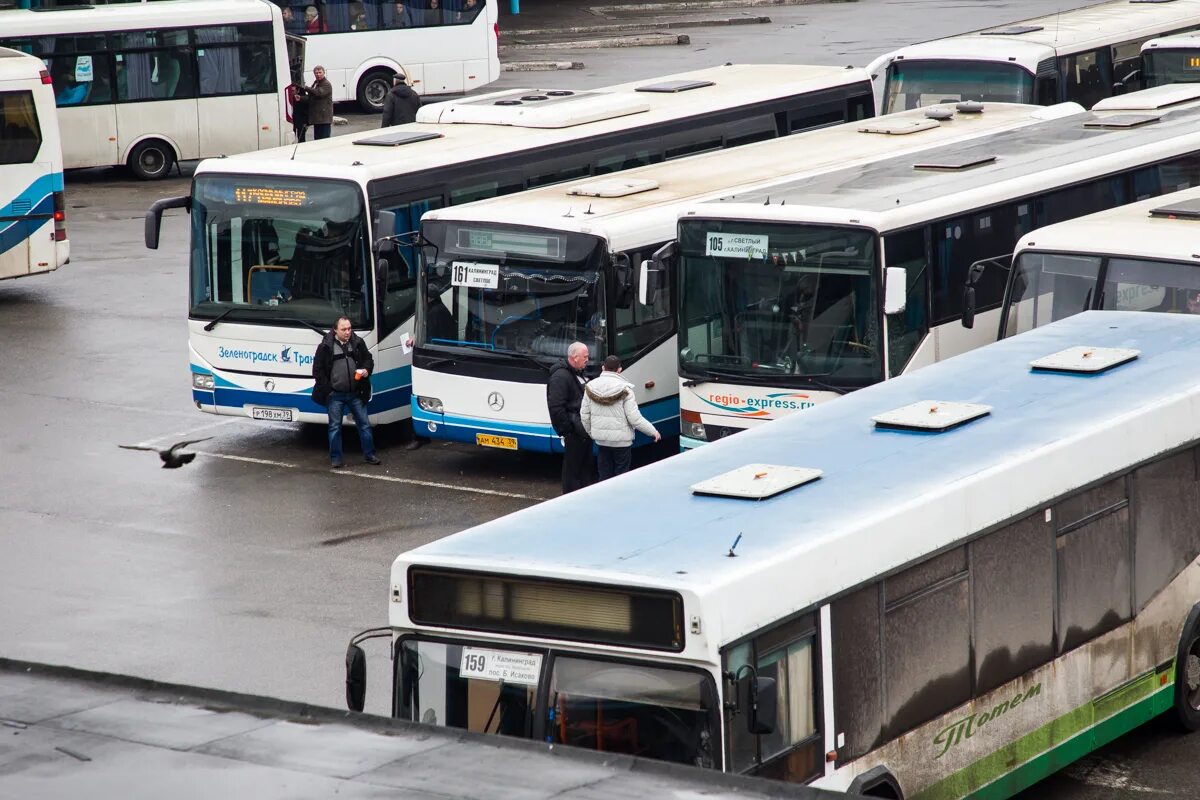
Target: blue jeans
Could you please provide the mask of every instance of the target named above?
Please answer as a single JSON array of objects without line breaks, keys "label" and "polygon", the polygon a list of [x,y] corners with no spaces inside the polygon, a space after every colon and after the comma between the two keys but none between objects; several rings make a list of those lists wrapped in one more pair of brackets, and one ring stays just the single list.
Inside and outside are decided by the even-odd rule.
[{"label": "blue jeans", "polygon": [[628,472],[631,466],[632,447],[616,447],[598,446],[597,464],[599,480],[604,480]]},{"label": "blue jeans", "polygon": [[375,454],[373,438],[366,408],[363,402],[355,393],[331,393],[327,403],[329,448],[331,461],[338,462],[343,461],[342,435],[342,422],[348,406],[354,419],[360,438],[364,458],[368,459]]}]

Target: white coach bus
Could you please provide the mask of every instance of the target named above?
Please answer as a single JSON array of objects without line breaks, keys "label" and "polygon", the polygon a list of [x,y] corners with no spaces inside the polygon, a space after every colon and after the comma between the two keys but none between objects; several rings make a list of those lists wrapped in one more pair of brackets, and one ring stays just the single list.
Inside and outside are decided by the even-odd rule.
[{"label": "white coach bus", "polygon": [[[497,448],[561,452],[563,444],[550,425],[545,393],[548,369],[564,357],[572,340],[587,344],[592,371],[611,353],[620,356],[642,412],[666,436],[680,432],[675,308],[679,301],[674,267],[649,271],[651,257],[676,236],[678,215],[692,203],[756,186],[769,195],[771,185],[942,145],[1038,124],[1045,119],[1084,112],[1077,104],[1047,110],[1038,106],[993,104],[982,114],[955,114],[953,107],[936,109],[939,122],[920,110],[803,133],[796,136],[627,171],[613,178],[581,180],[427,213],[421,231],[427,243],[418,292],[420,298],[413,372],[413,423],[419,434]],[[637,296],[644,275],[648,292]]]},{"label": "white coach bus", "polygon": [[[374,633],[391,643],[393,716],[429,724],[639,756],[900,800],[1005,799],[1160,714],[1171,715],[1186,731],[1200,728],[1200,451],[1200,377],[1194,369],[1200,317],[1089,311],[760,429],[503,517],[399,555],[390,572],[389,627],[355,637],[347,654],[347,704],[361,710],[366,685],[365,660],[358,642]],[[618,525],[600,509],[636,509],[636,524]]]},{"label": "white coach bus", "polygon": [[[267,0],[167,0],[160,2],[46,10],[0,9],[0,44],[35,56],[45,62],[53,83],[63,141],[65,168],[126,165],[141,179],[164,178],[178,161],[239,153],[284,144],[293,140],[284,91],[292,80],[281,12]],[[294,37],[293,53],[298,53],[303,43]]]},{"label": "white coach bus", "polygon": [[1033,229],[1200,182],[1200,85],[1159,87],[1107,100],[1091,112],[870,165],[695,205],[679,219],[680,268],[679,361],[682,445],[690,448],[994,341],[998,328],[1007,267],[1019,238]]},{"label": "white coach bus", "polygon": [[1037,229],[1022,238],[1016,248],[1001,316],[999,337],[1003,338],[1090,309],[1126,310],[1200,314],[1200,188],[1192,188]]},{"label": "white coach bus", "polygon": [[311,401],[311,357],[319,338],[307,328],[328,326],[345,314],[373,350],[376,366],[369,412],[376,424],[410,418],[412,317],[416,304],[416,249],[412,235],[425,211],[590,175],[599,175],[712,149],[721,149],[872,114],[870,83],[862,70],[790,65],[729,65],[589,91],[515,90],[423,107],[415,124],[200,163],[189,196],[159,201],[147,214],[147,246],[156,247],[161,214],[165,208],[186,207],[191,213],[189,342],[194,402],[203,411],[271,420],[322,422],[326,412]]},{"label": "white coach bus", "polygon": [[1200,82],[1200,32],[1190,33],[1150,40],[1142,46],[1142,84],[1148,88],[1167,84]]},{"label": "white coach bus", "polygon": [[1075,101],[1088,108],[1105,97],[1143,88],[1141,47],[1150,39],[1200,28],[1200,0],[1115,0],[1072,10],[1058,10],[1036,18],[905,47],[878,58],[868,67],[877,85],[880,114],[943,102],[968,100],[1052,104],[1064,101]]},{"label": "white coach bus", "polygon": [[39,60],[10,49],[0,48],[0,280],[53,271],[68,262],[69,244],[66,229],[62,153],[49,73]]}]

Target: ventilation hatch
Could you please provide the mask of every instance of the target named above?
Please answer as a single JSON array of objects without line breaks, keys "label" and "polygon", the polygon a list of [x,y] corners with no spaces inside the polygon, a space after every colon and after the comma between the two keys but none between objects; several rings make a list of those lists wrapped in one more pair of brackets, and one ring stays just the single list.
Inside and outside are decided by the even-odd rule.
[{"label": "ventilation hatch", "polygon": [[914,120],[897,120],[884,117],[869,122],[858,128],[858,132],[863,133],[893,135],[904,135],[940,127],[940,123],[936,120],[927,118]]},{"label": "ventilation hatch", "polygon": [[713,81],[693,80],[674,80],[672,81],[665,81],[641,86],[636,88],[636,92],[663,93],[678,93],[716,85]]},{"label": "ventilation hatch", "polygon": [[1151,209],[1148,214],[1152,217],[1173,219],[1175,218],[1195,220],[1200,218],[1200,198],[1194,198],[1170,203],[1170,204]]},{"label": "ventilation hatch", "polygon": [[1078,374],[1098,374],[1138,358],[1141,351],[1134,349],[1078,346],[1057,352],[1031,362],[1030,367],[1037,372],[1054,372]]},{"label": "ventilation hatch", "polygon": [[443,134],[431,132],[400,131],[367,138],[354,140],[353,144],[386,147],[395,147],[422,141],[443,138]]},{"label": "ventilation hatch", "polygon": [[1192,83],[1170,84],[1106,98],[1093,106],[1093,111],[1153,111],[1200,99],[1200,84]]},{"label": "ventilation hatch", "polygon": [[937,433],[948,431],[991,413],[991,406],[979,404],[948,401],[927,400],[911,404],[876,416],[872,418],[877,428],[887,430],[911,431]]},{"label": "ventilation hatch", "polygon": [[921,170],[942,171],[961,171],[996,162],[996,155],[974,155],[964,154],[957,157],[953,155],[933,161],[916,162],[913,169]]},{"label": "ventilation hatch", "polygon": [[1014,36],[1044,30],[1044,26],[1032,25],[1012,25],[1007,27],[993,29],[981,32],[980,35],[989,36]]},{"label": "ventilation hatch", "polygon": [[618,198],[653,190],[659,188],[659,183],[655,180],[611,178],[581,184],[569,190],[567,195],[606,198]]},{"label": "ventilation hatch", "polygon": [[1145,114],[1122,114],[1104,118],[1098,118],[1084,122],[1083,127],[1093,129],[1128,129],[1159,121],[1161,117],[1157,115]]},{"label": "ventilation hatch", "polygon": [[823,473],[819,469],[763,464],[750,464],[697,483],[690,487],[693,494],[755,500],[765,499],[813,481],[821,477]]},{"label": "ventilation hatch", "polygon": [[652,105],[647,98],[628,93],[520,89],[507,92],[494,93],[475,98],[431,104],[419,109],[417,122],[449,124],[479,124],[502,125],[532,128],[564,128],[648,111]]}]

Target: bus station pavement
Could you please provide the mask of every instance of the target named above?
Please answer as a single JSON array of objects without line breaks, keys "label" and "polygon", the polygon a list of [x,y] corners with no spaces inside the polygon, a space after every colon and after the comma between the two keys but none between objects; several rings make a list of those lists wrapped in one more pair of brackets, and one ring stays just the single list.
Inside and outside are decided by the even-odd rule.
[{"label": "bus station pavement", "polygon": [[[86,170],[67,175],[67,209],[73,262],[54,274],[0,284],[0,655],[337,707],[342,704],[344,647],[352,633],[386,623],[389,565],[399,552],[557,495],[558,460],[437,443],[409,453],[398,430],[377,430],[383,467],[330,472],[321,428],[203,415],[191,405],[187,345],[187,217],[171,211],[164,220],[162,250],[148,251],[142,245],[143,213],[154,199],[188,192],[189,165],[180,176],[154,184],[137,183],[120,170]],[[732,61],[856,64],[904,43],[1026,17],[1045,10],[1042,0],[860,0],[856,2],[770,8],[773,24],[693,28],[689,46],[588,51],[585,69],[535,74],[505,73],[489,90],[526,86],[587,88]],[[1200,797],[1200,737],[1180,738],[1162,725],[1126,737],[1022,798]],[[208,436],[195,462],[180,470],[161,470],[154,455],[121,450],[117,444],[163,443]],[[386,647],[369,647],[368,710],[385,714],[390,693]],[[377,127],[379,118],[342,111],[351,121],[338,134]],[[636,510],[617,509],[615,524],[636,524]]]}]

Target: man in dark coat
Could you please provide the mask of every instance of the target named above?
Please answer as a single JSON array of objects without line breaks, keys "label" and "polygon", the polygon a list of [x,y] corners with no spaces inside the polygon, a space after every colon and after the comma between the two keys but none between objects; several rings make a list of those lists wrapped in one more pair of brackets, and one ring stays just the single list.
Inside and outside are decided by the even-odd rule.
[{"label": "man in dark coat", "polygon": [[565,494],[593,483],[592,441],[583,426],[580,416],[580,408],[583,400],[585,379],[582,374],[589,357],[587,346],[581,342],[574,342],[569,346],[566,361],[555,365],[550,372],[547,384],[547,404],[552,425],[556,433],[563,438],[564,454],[562,473],[562,492]]},{"label": "man in dark coat", "polygon": [[393,77],[393,85],[384,103],[382,118],[382,127],[415,122],[418,109],[421,105],[421,98],[406,84],[406,76],[402,73],[396,73]]},{"label": "man in dark coat", "polygon": [[341,432],[343,419],[348,409],[352,413],[359,434],[365,462],[374,465],[382,463],[376,456],[366,405],[371,395],[370,376],[374,369],[373,359],[364,341],[353,333],[350,319],[343,316],[338,319],[333,330],[326,335],[315,352],[313,363],[313,375],[315,382],[312,397],[316,404],[326,407],[328,416],[328,434],[331,464],[336,469],[344,467]]},{"label": "man in dark coat", "polygon": [[323,66],[314,66],[314,83],[309,87],[300,86],[296,93],[307,96],[308,100],[308,121],[314,129],[314,141],[330,137],[333,118],[332,86],[326,77],[326,72]]}]

